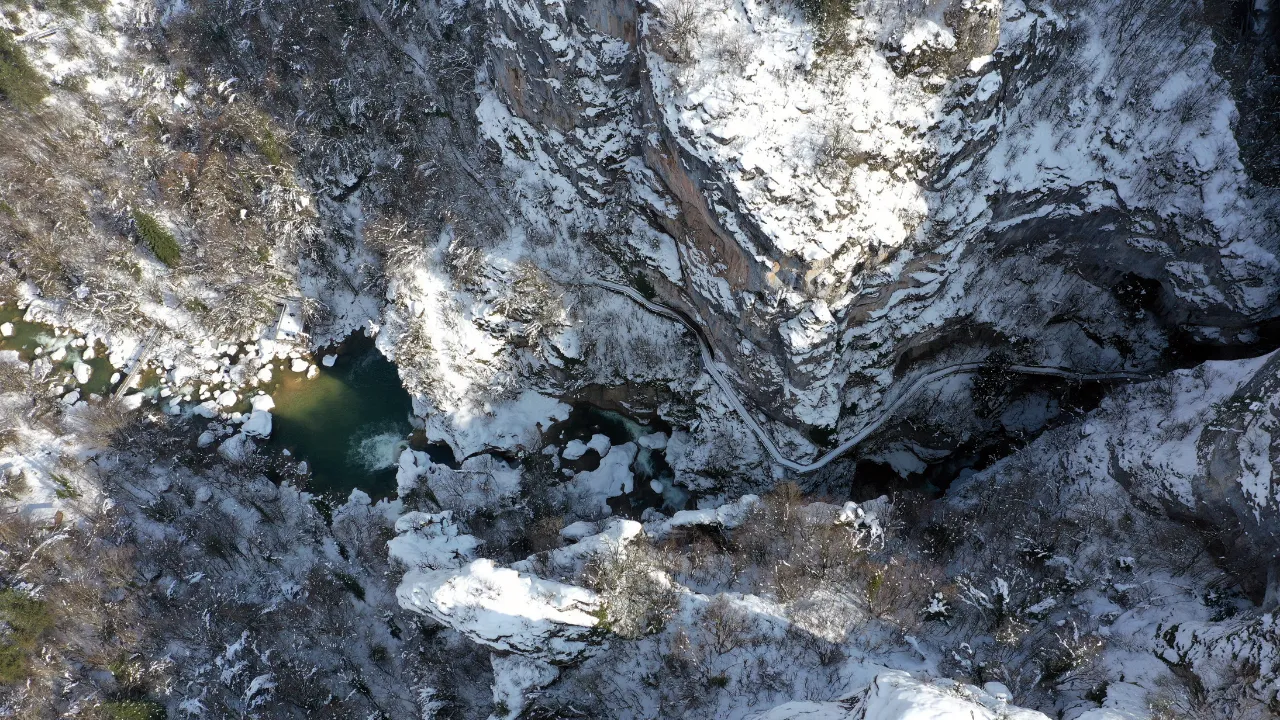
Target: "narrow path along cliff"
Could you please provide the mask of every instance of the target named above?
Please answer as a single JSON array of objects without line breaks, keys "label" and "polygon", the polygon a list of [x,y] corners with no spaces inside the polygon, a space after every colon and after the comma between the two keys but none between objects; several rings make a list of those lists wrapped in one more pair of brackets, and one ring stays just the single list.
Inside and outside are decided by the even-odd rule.
[{"label": "narrow path along cliff", "polygon": [[[941,368],[919,377],[858,432],[812,462],[804,463],[786,457],[767,432],[747,409],[736,391],[722,373],[706,339],[704,330],[695,324],[683,313],[664,305],[649,300],[633,288],[609,281],[589,278],[581,280],[579,284],[597,287],[627,297],[654,314],[679,322],[688,328],[697,339],[703,367],[722,392],[736,413],[740,416],[777,464],[798,473],[808,473],[821,469],[859,444],[878,429],[895,414],[900,407],[916,396],[927,386],[942,379],[960,374],[977,372],[988,364],[981,362],[960,363]],[[1151,380],[1153,374],[1125,371],[1087,372],[1047,366],[1023,365],[1008,365],[1005,370],[1027,375],[1053,377],[1071,380],[1096,382],[1126,380]]]}]

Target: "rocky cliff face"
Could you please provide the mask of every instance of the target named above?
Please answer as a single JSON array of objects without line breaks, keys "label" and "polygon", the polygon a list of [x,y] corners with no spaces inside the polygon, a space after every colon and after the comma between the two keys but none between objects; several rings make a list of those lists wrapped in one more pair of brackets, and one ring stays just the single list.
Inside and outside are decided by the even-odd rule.
[{"label": "rocky cliff face", "polygon": [[[851,434],[920,374],[952,364],[983,359],[1090,371],[1124,369],[1160,372],[1210,358],[1258,354],[1276,343],[1280,196],[1237,129],[1257,124],[1259,88],[1242,97],[1222,57],[1240,47],[1236,63],[1264,66],[1270,56],[1254,47],[1271,26],[1268,15],[1251,16],[1238,36],[1223,36],[1219,8],[1181,4],[936,2],[904,14],[898,5],[865,1],[839,22],[849,33],[834,43],[828,27],[769,4],[746,2],[711,8],[692,3],[496,3],[489,38],[487,100],[523,123],[543,152],[536,181],[522,158],[523,180],[557,188],[593,212],[541,212],[533,190],[523,190],[524,213],[548,225],[587,223],[585,236],[658,297],[697,318],[742,393],[802,455],[807,445],[780,426],[799,429],[820,445]],[[1194,483],[1196,498],[1179,508],[1211,525],[1242,523],[1223,542],[1270,536],[1277,526],[1258,512],[1271,501],[1249,498],[1238,450],[1207,438],[1209,464]],[[978,392],[941,390],[946,406],[899,435],[944,451],[967,435]],[[489,134],[513,156],[523,151],[505,135]]]},{"label": "rocky cliff face", "polygon": [[[1044,421],[1009,421],[1023,406],[1057,407],[1065,388],[1022,387],[1001,365],[1160,372],[1211,358],[1258,354],[1274,344],[1277,308],[1277,193],[1240,130],[1269,96],[1254,83],[1247,98],[1223,55],[1265,66],[1269,15],[1257,15],[1237,46],[1222,34],[1223,8],[1110,2],[858,3],[850,13],[816,17],[790,5],[496,0],[490,6],[363,7],[349,17],[292,6],[264,14],[229,14],[203,5],[171,22],[170,33],[224,26],[226,43],[196,46],[229,74],[253,77],[275,62],[314,67],[306,82],[263,82],[263,98],[294,118],[305,171],[320,188],[329,235],[303,267],[304,287],[320,304],[313,324],[334,334],[374,321],[437,435],[465,454],[478,450],[465,429],[525,388],[594,397],[611,393],[638,409],[698,421],[698,436],[673,463],[682,481],[695,485],[728,468],[766,479],[769,464],[700,373],[680,327],[574,282],[587,278],[617,279],[685,312],[703,329],[730,379],[787,453],[803,459],[855,433],[929,370],[990,359],[1001,394],[963,379],[928,390],[872,452],[904,473],[983,437],[1032,434]],[[736,453],[710,452],[731,437]]]},{"label": "rocky cliff face", "polygon": [[[626,236],[657,234],[659,248],[676,247],[682,272],[633,252],[659,296],[698,315],[746,394],[774,418],[803,428],[853,426],[913,373],[950,361],[979,359],[1016,342],[1024,361],[1085,369],[1161,369],[1181,364],[1180,354],[1226,353],[1258,346],[1275,325],[1275,193],[1244,172],[1232,133],[1233,99],[1223,81],[1201,87],[1189,78],[1214,74],[1211,31],[1194,8],[1066,7],[954,3],[906,18],[874,2],[858,6],[847,45],[822,45],[820,32],[798,16],[751,3],[696,17],[696,32],[680,28],[682,6],[502,4],[497,6],[489,57],[494,96],[542,135],[561,173]],[[598,155],[605,135],[612,154]],[[626,247],[611,233],[605,244]]]},{"label": "rocky cliff face", "polygon": [[[80,593],[82,603],[136,595],[146,629],[91,657],[50,634],[41,686],[61,709],[147,695],[174,712],[276,716],[643,717],[897,717],[916,712],[1012,716],[1016,703],[1074,720],[1199,714],[1262,719],[1275,715],[1280,535],[1280,377],[1276,359],[1280,220],[1273,152],[1276,16],[1265,3],[1113,0],[488,0],[0,2],[0,336],[24,315],[61,328],[38,349],[0,353],[0,492],[44,520],[2,527],[4,593],[56,587],[61,571],[23,561],[71,527],[137,549],[141,576]],[[376,503],[361,491],[335,505],[289,486],[313,478],[307,459],[268,442],[271,374],[318,375],[333,342],[363,328],[396,364],[429,450],[397,448],[397,499]],[[150,364],[149,389],[114,400],[89,393],[86,364],[101,343],[114,366]],[[157,658],[146,688],[122,688],[102,663],[133,642]],[[0,707],[45,700],[3,683]],[[850,452],[812,474],[804,464],[833,446]],[[952,485],[942,497],[904,490],[903,481]],[[911,681],[884,666],[975,683]],[[31,84],[20,108],[12,77]]]}]

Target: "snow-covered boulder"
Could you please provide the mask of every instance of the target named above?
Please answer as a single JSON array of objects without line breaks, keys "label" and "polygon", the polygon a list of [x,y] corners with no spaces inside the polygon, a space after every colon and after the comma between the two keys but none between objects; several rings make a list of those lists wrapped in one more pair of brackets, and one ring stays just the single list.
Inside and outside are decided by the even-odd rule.
[{"label": "snow-covered boulder", "polygon": [[518,717],[526,705],[529,693],[545,687],[559,677],[559,671],[557,667],[546,662],[517,655],[501,655],[496,653],[490,656],[495,680],[492,688],[495,707],[506,707],[506,715],[495,712],[495,717],[509,719]]},{"label": "snow-covered boulder", "polygon": [[596,451],[602,458],[608,455],[611,447],[611,442],[608,437],[602,434],[594,434],[587,443],[587,448]]},{"label": "snow-covered boulder", "polygon": [[430,616],[475,641],[499,651],[521,653],[539,661],[562,663],[579,658],[590,650],[596,631],[598,599],[593,591],[543,579],[514,569],[499,567],[490,559],[472,560],[481,541],[460,531],[450,510],[439,513],[410,512],[398,519],[394,527],[399,535],[388,543],[389,557],[409,568],[396,592],[401,607]]},{"label": "snow-covered boulder", "polygon": [[272,428],[272,417],[271,412],[255,410],[248,415],[242,426],[242,432],[251,436],[263,438],[267,437],[271,434]]},{"label": "snow-covered boulder", "polygon": [[252,436],[265,438],[272,433],[272,417],[270,410],[274,408],[274,403],[270,395],[258,395],[251,399],[252,410],[242,427],[243,432]]},{"label": "snow-covered boulder", "polygon": [[637,455],[638,449],[635,443],[630,442],[613,447],[602,459],[598,468],[592,471],[578,472],[570,482],[571,490],[578,495],[583,512],[594,506],[602,515],[608,516],[611,512],[606,499],[630,493],[633,489],[634,477],[631,471],[631,465]]},{"label": "snow-covered boulder", "polygon": [[590,652],[598,635],[596,612],[601,605],[598,596],[590,590],[547,580],[498,566],[491,559],[479,559],[460,569],[414,570],[407,573],[396,592],[401,607],[427,615],[478,643],[500,651],[514,652],[547,662],[564,663],[579,659]]},{"label": "snow-covered boulder", "polygon": [[664,433],[660,432],[657,432],[642,436],[637,441],[641,448],[652,450],[665,450],[668,442],[668,436]]},{"label": "snow-covered boulder", "polygon": [[223,442],[218,449],[218,453],[227,460],[236,463],[244,462],[256,447],[251,438],[243,432],[239,432]]},{"label": "snow-covered boulder", "polygon": [[536,566],[552,569],[561,576],[572,577],[580,574],[586,562],[592,557],[621,552],[633,541],[645,534],[640,523],[622,518],[610,518],[602,522],[603,528],[600,532],[582,537],[570,545],[545,552],[512,564],[511,568],[524,572],[533,572]]},{"label": "snow-covered boulder", "polygon": [[452,510],[439,513],[410,512],[399,518],[394,525],[398,536],[388,542],[389,557],[411,568],[427,569],[458,568],[472,559],[480,541],[473,536],[460,533],[459,526],[453,521]]},{"label": "snow-covered boulder", "polygon": [[1012,705],[980,688],[948,680],[926,681],[917,679],[902,671],[889,671],[878,674],[869,687],[861,693],[834,702],[790,702],[753,716],[750,720],[1050,720],[1045,714]]},{"label": "snow-covered boulder", "polygon": [[574,461],[580,459],[586,452],[588,448],[586,444],[577,438],[568,442],[562,452],[562,456],[565,460]]},{"label": "snow-covered boulder", "polygon": [[444,508],[462,512],[479,507],[496,507],[503,501],[516,495],[520,485],[520,470],[511,466],[504,460],[491,454],[482,454],[466,459],[457,471],[444,464],[434,463],[426,452],[406,450],[401,453],[397,473],[398,492],[403,496],[425,484]]},{"label": "snow-covered boulder", "polygon": [[590,521],[577,521],[561,529],[560,536],[572,542],[575,542],[598,532],[598,524]]},{"label": "snow-covered boulder", "polygon": [[746,519],[752,509],[762,501],[759,496],[749,494],[741,497],[737,500],[714,509],[683,510],[675,513],[672,517],[653,524],[648,530],[655,535],[662,535],[677,527],[713,525],[728,529],[740,526]]},{"label": "snow-covered boulder", "polygon": [[73,374],[77,383],[82,385],[90,381],[92,370],[91,366],[77,360],[73,365]]}]

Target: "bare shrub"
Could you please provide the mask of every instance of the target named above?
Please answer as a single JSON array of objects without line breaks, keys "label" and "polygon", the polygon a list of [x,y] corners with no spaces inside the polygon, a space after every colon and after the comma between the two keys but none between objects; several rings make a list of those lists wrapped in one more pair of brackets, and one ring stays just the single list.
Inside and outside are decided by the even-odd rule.
[{"label": "bare shrub", "polygon": [[479,288],[483,281],[486,265],[483,252],[476,247],[466,244],[456,237],[450,244],[445,254],[444,265],[449,275],[458,287],[470,289]]},{"label": "bare shrub", "polygon": [[714,652],[721,655],[729,653],[745,645],[752,645],[755,641],[754,632],[755,626],[748,613],[728,600],[722,595],[717,595],[699,612],[703,631],[707,634],[709,645]]},{"label": "bare shrub", "polygon": [[857,134],[848,124],[842,121],[834,121],[827,124],[822,138],[815,151],[815,169],[822,175],[844,180],[853,169],[871,160],[871,154],[863,150]]},{"label": "bare shrub", "polygon": [[847,584],[855,581],[865,567],[866,551],[864,538],[855,527],[831,523],[832,517],[817,517],[805,507],[805,499],[797,485],[789,483],[773,490],[752,512],[749,520],[732,533],[731,541],[738,574],[751,577],[756,588],[768,592],[784,602],[807,595],[817,588],[832,584]]},{"label": "bare shrub", "polygon": [[660,631],[678,606],[678,594],[661,568],[659,556],[647,541],[638,540],[624,547],[594,557],[584,568],[582,581],[602,596],[601,621],[608,629],[624,638],[636,638]]},{"label": "bare shrub", "polygon": [[514,268],[509,278],[509,288],[495,304],[497,310],[520,325],[511,329],[511,338],[517,346],[528,347],[538,351],[542,340],[553,330],[565,322],[563,300],[559,289],[539,267],[529,260],[521,260]]},{"label": "bare shrub", "polygon": [[699,42],[706,11],[700,0],[669,0],[661,7],[660,31],[662,40],[674,55],[674,60],[687,62],[692,59],[693,48]]},{"label": "bare shrub", "polygon": [[723,69],[738,75],[744,74],[750,65],[755,49],[755,45],[748,34],[740,30],[734,30],[715,34],[710,38],[711,52]]},{"label": "bare shrub", "polygon": [[426,247],[426,233],[422,228],[410,226],[408,221],[398,216],[380,217],[367,225],[364,231],[364,239],[365,245],[381,256],[384,264],[390,270],[407,267],[422,258]]}]

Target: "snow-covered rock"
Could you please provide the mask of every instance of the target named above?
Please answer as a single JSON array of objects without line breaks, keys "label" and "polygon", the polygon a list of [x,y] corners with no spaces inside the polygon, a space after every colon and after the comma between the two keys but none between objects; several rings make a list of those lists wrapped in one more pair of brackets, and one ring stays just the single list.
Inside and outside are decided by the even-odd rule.
[{"label": "snow-covered rock", "polygon": [[90,381],[92,373],[92,368],[87,364],[77,360],[73,365],[73,374],[77,383],[82,385]]},{"label": "snow-covered rock", "polygon": [[508,710],[505,715],[496,715],[503,720],[507,720],[518,717],[527,704],[528,694],[553,682],[559,675],[559,671],[555,666],[543,661],[516,655],[504,655],[495,653],[490,656],[495,681],[492,687],[495,706],[504,707]]},{"label": "snow-covered rock", "polygon": [[587,521],[577,521],[561,529],[559,534],[566,539],[575,542],[598,532],[598,523]]},{"label": "snow-covered rock", "polygon": [[468,511],[483,507],[494,508],[518,494],[520,487],[520,470],[496,455],[482,454],[467,458],[457,470],[433,461],[427,453],[405,449],[399,457],[397,472],[398,493],[405,495],[422,485],[427,487],[444,508],[459,511]]},{"label": "snow-covered rock", "polygon": [[916,679],[903,671],[880,672],[866,690],[840,701],[830,702],[799,701],[787,703],[751,717],[751,720],[1048,720],[1048,716],[1038,712],[1016,707],[978,687],[945,680],[927,681]]},{"label": "snow-covered rock", "polygon": [[639,437],[637,441],[641,448],[653,450],[663,450],[667,447],[668,439],[667,433],[656,432]]},{"label": "snow-covered rock", "polygon": [[242,425],[241,431],[247,435],[260,438],[268,437],[272,431],[272,416],[269,411],[256,409],[248,414],[247,418]]},{"label": "snow-covered rock", "polygon": [[762,501],[759,496],[749,494],[743,496],[731,503],[725,504],[713,509],[684,510],[676,512],[671,518],[660,521],[647,529],[651,534],[662,535],[677,527],[712,525],[728,529],[736,528],[744,522],[753,508]]},{"label": "snow-covered rock", "polygon": [[588,448],[586,444],[578,439],[573,439],[567,443],[561,453],[561,455],[565,460],[574,461],[580,459],[586,452]]},{"label": "snow-covered rock", "polygon": [[[574,577],[580,575],[586,564],[592,557],[623,555],[630,544],[643,536],[645,530],[639,522],[620,518],[609,518],[601,523],[602,529],[576,539],[572,544],[549,551],[511,564],[513,569],[523,572],[534,572],[536,568],[552,568],[557,576]],[[575,523],[580,527],[584,525],[594,526],[594,523]]]},{"label": "snow-covered rock", "polygon": [[638,450],[637,444],[629,442],[611,448],[595,470],[577,473],[568,483],[569,489],[582,510],[597,509],[601,516],[608,516],[611,512],[606,501],[610,498],[632,492],[634,484],[634,476],[631,470],[631,464],[635,460]]},{"label": "snow-covered rock", "polygon": [[588,449],[593,450],[602,458],[608,455],[611,447],[611,443],[608,437],[602,434],[594,434],[589,440],[586,445]]},{"label": "snow-covered rock", "polygon": [[590,590],[547,580],[498,566],[491,559],[477,559],[460,569],[410,570],[396,591],[401,607],[428,615],[474,641],[500,651],[515,652],[542,661],[560,663],[576,660],[591,652],[598,636],[596,611],[599,606],[599,598]]},{"label": "snow-covered rock", "polygon": [[426,569],[458,568],[473,558],[480,541],[471,535],[462,534],[453,519],[452,511],[447,510],[440,513],[409,512],[396,520],[395,529],[398,535],[387,543],[390,558],[411,568]]},{"label": "snow-covered rock", "polygon": [[227,460],[234,463],[243,463],[253,451],[255,446],[251,438],[245,432],[238,432],[220,444],[217,453]]}]

